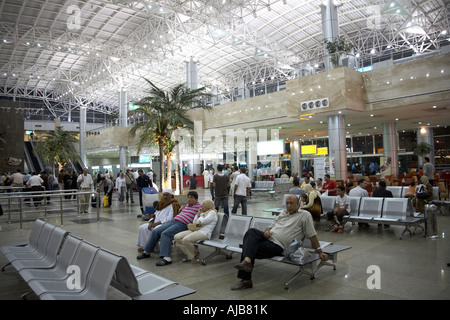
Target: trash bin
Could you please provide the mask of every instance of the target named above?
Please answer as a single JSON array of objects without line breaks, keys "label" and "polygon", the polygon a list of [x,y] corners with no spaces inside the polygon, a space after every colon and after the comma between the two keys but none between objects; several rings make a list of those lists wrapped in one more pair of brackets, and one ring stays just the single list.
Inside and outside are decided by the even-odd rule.
[{"label": "trash bin", "polygon": [[425,212],[424,216],[425,220],[425,237],[428,239],[434,239],[439,238],[437,228],[437,216],[436,212],[437,210],[437,206],[433,204],[428,204],[426,205],[425,206]]},{"label": "trash bin", "polygon": [[149,214],[154,212],[153,204],[154,202],[159,200],[159,195],[157,189],[153,187],[143,187],[142,190],[143,192],[142,196],[144,211],[145,214]]}]

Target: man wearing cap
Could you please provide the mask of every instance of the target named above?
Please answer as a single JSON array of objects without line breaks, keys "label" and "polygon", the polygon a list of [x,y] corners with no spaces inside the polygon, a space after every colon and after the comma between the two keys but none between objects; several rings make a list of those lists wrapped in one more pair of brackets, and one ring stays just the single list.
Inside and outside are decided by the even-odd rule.
[{"label": "man wearing cap", "polygon": [[160,239],[160,248],[159,255],[162,260],[155,265],[158,266],[165,266],[172,263],[171,256],[171,248],[173,239],[176,233],[188,230],[187,225],[193,222],[195,216],[198,212],[201,204],[198,200],[198,193],[194,191],[190,191],[187,196],[188,198],[188,203],[180,209],[180,213],[174,217],[173,221],[165,224],[153,230],[142,254],[137,257],[138,260],[150,257],[150,254],[154,249]]},{"label": "man wearing cap", "polygon": [[180,209],[180,205],[176,199],[174,199],[172,189],[164,189],[162,195],[161,201],[155,201],[154,206],[155,212],[149,215],[149,219],[148,223],[144,223],[139,227],[138,234],[137,244],[139,252],[143,252],[151,233],[155,228],[160,227],[164,224],[171,222],[178,213]]}]

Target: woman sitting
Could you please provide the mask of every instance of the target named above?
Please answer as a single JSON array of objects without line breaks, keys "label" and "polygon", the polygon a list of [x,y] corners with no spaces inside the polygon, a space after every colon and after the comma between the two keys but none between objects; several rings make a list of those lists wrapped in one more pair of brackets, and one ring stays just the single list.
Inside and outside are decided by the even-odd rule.
[{"label": "woman sitting", "polygon": [[310,212],[314,221],[319,223],[322,212],[322,206],[320,196],[320,192],[315,189],[316,185],[314,181],[309,184],[305,185],[305,191],[308,196],[308,203],[300,207],[303,209]]},{"label": "woman sitting", "polygon": [[171,189],[163,189],[163,196],[157,205],[154,202],[155,209],[156,209],[155,213],[151,214],[148,223],[143,224],[139,227],[138,232],[137,244],[139,253],[143,251],[153,229],[161,225],[172,221],[175,216],[179,213],[180,205],[177,200],[173,198],[172,191]]},{"label": "woman sitting", "polygon": [[199,261],[199,254],[198,247],[194,243],[200,240],[209,240],[218,220],[217,211],[213,208],[215,208],[213,200],[206,199],[203,203],[193,221],[193,225],[201,223],[199,230],[189,230],[178,233],[174,237],[177,246],[186,254],[187,258],[183,259],[182,262],[191,262],[195,263]]}]

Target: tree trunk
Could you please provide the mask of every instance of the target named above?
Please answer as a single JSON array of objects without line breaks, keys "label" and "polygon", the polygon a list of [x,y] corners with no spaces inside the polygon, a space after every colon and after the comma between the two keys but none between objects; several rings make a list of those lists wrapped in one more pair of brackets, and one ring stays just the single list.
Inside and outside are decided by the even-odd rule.
[{"label": "tree trunk", "polygon": [[161,140],[159,143],[160,165],[160,180],[159,192],[162,192],[164,187],[164,156],[163,147],[163,143]]},{"label": "tree trunk", "polygon": [[172,185],[171,181],[172,179],[171,174],[171,170],[172,156],[170,152],[168,155],[167,153],[167,164],[166,181],[166,188],[168,188],[172,189]]}]

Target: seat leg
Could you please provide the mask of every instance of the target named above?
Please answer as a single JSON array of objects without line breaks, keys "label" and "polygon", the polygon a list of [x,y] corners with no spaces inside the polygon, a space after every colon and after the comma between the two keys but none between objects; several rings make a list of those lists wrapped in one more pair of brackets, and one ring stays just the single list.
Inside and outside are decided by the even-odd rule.
[{"label": "seat leg", "polygon": [[[310,276],[310,280],[314,280],[315,278],[314,273],[311,269],[311,272],[307,271],[304,267],[305,266],[299,266],[299,270],[285,283],[285,289],[288,289],[289,287],[292,283],[294,281],[300,276],[303,274],[306,274]],[[312,265],[311,268],[312,270]]]},{"label": "seat leg", "polygon": [[4,271],[5,271],[5,268],[10,265],[11,265],[11,262],[6,263],[5,265],[3,265],[1,270]]},{"label": "seat leg", "polygon": [[226,255],[224,256],[228,257],[228,254],[224,252],[219,248],[215,248],[215,251],[213,252],[209,255],[203,259],[202,260],[202,265],[206,265],[207,260],[208,260],[216,256],[221,254],[222,255]]}]

